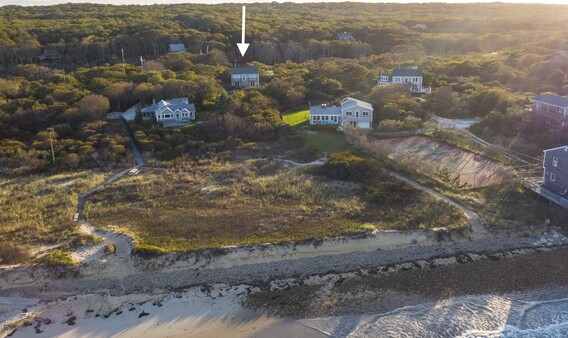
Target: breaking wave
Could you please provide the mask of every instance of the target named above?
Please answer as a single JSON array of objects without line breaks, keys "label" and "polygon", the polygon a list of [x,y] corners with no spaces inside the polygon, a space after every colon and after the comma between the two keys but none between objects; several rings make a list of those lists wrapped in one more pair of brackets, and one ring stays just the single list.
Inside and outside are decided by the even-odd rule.
[{"label": "breaking wave", "polygon": [[331,337],[450,337],[471,338],[485,337],[490,338],[505,337],[510,338],[541,337],[568,337],[568,298],[545,301],[528,301],[512,296],[478,295],[480,296],[464,296],[413,306],[404,307],[388,313],[372,315],[354,315],[313,319],[302,321],[305,325]]}]

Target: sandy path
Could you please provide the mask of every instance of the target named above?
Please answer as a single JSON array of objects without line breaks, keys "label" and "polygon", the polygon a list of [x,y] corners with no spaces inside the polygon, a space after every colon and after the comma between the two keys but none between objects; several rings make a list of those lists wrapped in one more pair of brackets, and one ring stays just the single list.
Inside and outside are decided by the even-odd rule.
[{"label": "sandy path", "polygon": [[89,262],[82,271],[82,276],[92,276],[96,278],[102,278],[109,277],[118,278],[137,273],[134,267],[134,262],[131,254],[133,246],[131,238],[127,235],[105,230],[98,230],[86,222],[80,223],[80,231],[87,234],[102,237],[105,243],[114,246],[114,253],[105,252],[105,245],[101,245],[101,249],[93,254],[96,258],[89,257]]},{"label": "sandy path", "polygon": [[437,192],[430,188],[424,186],[415,181],[395,172],[389,172],[390,175],[411,185],[417,189],[424,191],[441,200],[447,203],[460,209],[469,220],[471,225],[471,228],[474,234],[486,234],[489,232],[486,228],[482,219],[475,213],[469,209],[455,202],[449,198]]}]

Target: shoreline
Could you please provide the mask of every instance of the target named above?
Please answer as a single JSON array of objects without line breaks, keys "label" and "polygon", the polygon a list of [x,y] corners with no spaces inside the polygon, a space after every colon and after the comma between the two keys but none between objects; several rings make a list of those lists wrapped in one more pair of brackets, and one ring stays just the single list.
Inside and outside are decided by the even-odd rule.
[{"label": "shoreline", "polygon": [[[127,238],[122,252],[104,257],[99,261],[73,268],[24,267],[0,271],[0,338],[14,332],[24,332],[23,336],[35,330],[36,334],[77,336],[81,330],[91,330],[103,324],[99,320],[118,319],[109,335],[140,336],[161,336],[162,324],[172,328],[171,335],[176,336],[179,329],[203,332],[198,336],[215,338],[228,332],[234,337],[247,337],[258,329],[270,336],[287,336],[293,331],[299,337],[325,337],[324,332],[305,325],[301,320],[317,317],[385,312],[453,296],[446,294],[428,295],[424,288],[444,281],[426,282],[409,289],[399,289],[404,285],[411,285],[415,277],[401,277],[409,274],[418,276],[463,269],[468,266],[490,266],[557,253],[565,253],[568,260],[568,238],[552,229],[540,228],[540,234],[511,237],[490,237],[486,235],[474,240],[466,235],[445,232],[388,232],[352,238],[336,238],[305,243],[226,248],[213,254],[194,253],[169,255],[144,260],[131,254]],[[197,312],[188,312],[188,306],[179,303],[181,298],[190,303]],[[142,307],[139,318],[132,313],[124,317],[116,317]],[[193,316],[200,318],[212,313],[216,314],[206,321],[192,320]],[[23,298],[29,305],[25,310],[16,306]],[[165,303],[172,307],[171,313],[161,309]],[[394,241],[385,241],[384,233]],[[531,288],[543,286],[532,283]],[[565,280],[568,286],[568,267]]]},{"label": "shoreline", "polygon": [[[498,237],[481,236],[475,240],[466,235],[444,231],[433,232],[419,231],[386,231],[352,238],[344,237],[314,241],[308,243],[263,245],[227,248],[220,250],[206,250],[201,252],[177,253],[146,259],[132,254],[130,242],[125,239],[114,255],[108,254],[92,264],[84,264],[72,267],[19,267],[0,270],[0,296],[22,296],[47,300],[65,296],[88,293],[108,293],[118,295],[142,291],[147,292],[163,289],[173,290],[216,283],[262,285],[274,280],[312,275],[323,275],[333,273],[344,273],[390,265],[436,258],[451,257],[469,253],[489,255],[519,249],[568,245],[568,238],[553,230],[543,231],[541,235]],[[125,236],[109,233],[118,238]]]},{"label": "shoreline", "polygon": [[[568,257],[568,246],[561,247],[520,249],[513,252],[476,257],[473,253],[466,259],[437,258],[425,262],[399,263],[393,266],[377,267],[376,271],[364,271],[318,275],[273,280],[264,285],[244,285],[212,284],[180,290],[162,290],[115,295],[109,293],[77,295],[31,305],[21,317],[13,337],[24,337],[33,334],[38,337],[61,335],[69,337],[98,334],[111,335],[132,337],[143,335],[151,337],[167,334],[171,336],[186,336],[217,337],[221,334],[225,337],[326,337],[326,327],[345,318],[370,317],[378,319],[402,309],[433,304],[452,304],[451,299],[485,296],[497,297],[501,301],[526,293],[529,300],[546,300],[568,295],[568,267],[559,262]],[[10,333],[16,328],[0,326],[0,337]],[[534,272],[528,275],[518,268],[522,266]]]}]

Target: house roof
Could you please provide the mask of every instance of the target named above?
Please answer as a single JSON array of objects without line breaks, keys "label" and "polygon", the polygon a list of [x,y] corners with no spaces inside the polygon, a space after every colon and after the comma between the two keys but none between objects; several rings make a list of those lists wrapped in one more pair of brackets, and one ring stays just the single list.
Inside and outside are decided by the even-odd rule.
[{"label": "house roof", "polygon": [[549,149],[543,150],[543,152],[545,152],[559,150],[563,149],[564,151],[568,151],[568,146],[560,146],[562,147],[557,147]]},{"label": "house roof", "polygon": [[141,109],[141,112],[145,113],[150,112],[155,112],[159,110],[171,109],[173,112],[177,109],[181,110],[186,109],[190,111],[196,111],[194,103],[189,103],[187,98],[175,98],[168,100],[162,100],[159,102],[150,106]]},{"label": "house roof", "polygon": [[392,76],[423,76],[423,73],[421,69],[417,68],[407,68],[405,69],[401,68],[397,68],[392,71]]},{"label": "house roof", "polygon": [[231,74],[235,75],[248,74],[258,74],[259,72],[259,68],[256,66],[244,66],[242,67],[236,67],[232,68],[231,73]]},{"label": "house roof", "polygon": [[186,52],[187,50],[184,44],[182,43],[180,44],[169,44],[170,51],[173,52]]},{"label": "house roof", "polygon": [[550,94],[543,94],[535,97],[531,98],[532,101],[537,101],[542,102],[556,106],[561,107],[568,107],[568,98],[556,95]]},{"label": "house roof", "polygon": [[357,106],[373,111],[373,108],[371,104],[367,102],[349,97],[347,97],[341,101],[341,109],[348,109]]},{"label": "house roof", "polygon": [[310,115],[341,115],[342,113],[341,108],[336,106],[330,106],[320,105],[318,106],[314,106],[310,107]]},{"label": "house roof", "polygon": [[54,49],[45,49],[43,52],[44,55],[47,56],[59,56],[60,54],[58,50]]}]

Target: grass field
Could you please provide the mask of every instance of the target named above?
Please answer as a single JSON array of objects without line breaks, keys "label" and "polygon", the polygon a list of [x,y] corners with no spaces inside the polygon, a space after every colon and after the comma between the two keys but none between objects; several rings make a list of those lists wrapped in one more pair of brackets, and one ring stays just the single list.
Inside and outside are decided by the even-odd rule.
[{"label": "grass field", "polygon": [[308,121],[309,119],[309,110],[302,110],[300,111],[288,113],[283,115],[283,121],[289,125],[294,126],[299,125]]},{"label": "grass field", "polygon": [[0,234],[0,264],[7,264],[25,261],[29,258],[29,250],[40,246],[60,243],[69,240],[77,240],[80,235],[76,232],[73,217],[76,210],[78,195],[98,185],[103,182],[105,175],[88,171],[69,173],[50,176],[32,176],[21,178],[13,178],[0,181]]},{"label": "grass field", "polygon": [[543,198],[539,199],[535,193],[524,188],[513,182],[507,182],[499,184],[471,190],[466,193],[455,194],[450,196],[475,211],[491,224],[497,227],[520,225],[538,225],[543,224],[545,219],[549,219],[556,224],[565,224],[568,219],[568,212],[565,210],[550,203]]},{"label": "grass field", "polygon": [[92,197],[86,206],[86,216],[92,224],[98,227],[111,227],[129,234],[136,239],[138,247],[169,251],[185,251],[236,245],[301,241],[311,239],[356,234],[371,229],[406,229],[429,228],[444,225],[458,228],[464,226],[465,220],[461,212],[417,190],[414,201],[403,208],[383,206],[367,202],[360,195],[361,187],[355,183],[332,180],[312,174],[301,168],[289,170],[274,161],[250,160],[242,163],[213,164],[195,171],[147,171],[137,177],[129,177],[106,188]]},{"label": "grass field", "polygon": [[298,133],[306,139],[306,143],[315,147],[322,151],[330,153],[333,152],[353,151],[357,150],[347,142],[343,133],[337,131],[337,125],[330,125],[326,126],[322,125],[323,126],[316,126],[302,127],[298,129]]}]

